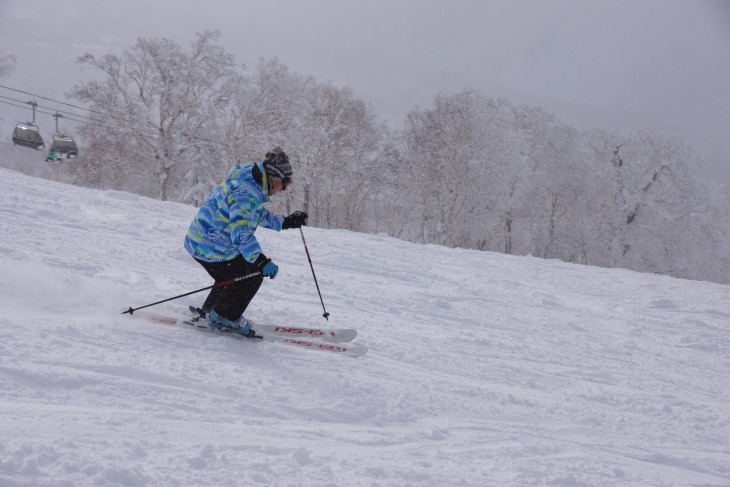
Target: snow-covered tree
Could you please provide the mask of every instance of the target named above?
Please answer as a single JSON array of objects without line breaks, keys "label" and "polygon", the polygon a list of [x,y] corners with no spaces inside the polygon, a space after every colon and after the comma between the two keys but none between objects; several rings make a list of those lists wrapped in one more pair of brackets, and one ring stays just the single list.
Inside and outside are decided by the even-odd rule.
[{"label": "snow-covered tree", "polygon": [[721,257],[723,245],[711,217],[713,205],[709,186],[699,178],[700,159],[683,140],[649,133],[617,134],[602,130],[578,131],[537,107],[516,106],[484,97],[474,90],[467,89],[453,95],[436,95],[432,108],[411,110],[406,118],[397,157],[399,193],[409,195],[398,200],[409,219],[397,233],[417,241],[553,258],[579,263],[617,267],[695,278],[708,275],[707,256]]},{"label": "snow-covered tree", "polygon": [[314,224],[327,227],[365,229],[364,215],[374,190],[371,186],[378,179],[376,166],[380,160],[378,155],[387,131],[384,125],[378,123],[373,108],[355,97],[351,90],[338,88],[330,84],[316,84],[307,90],[305,102],[299,123],[298,147],[298,159],[306,175],[303,185],[303,202]]},{"label": "snow-covered tree", "polygon": [[218,43],[218,32],[199,33],[189,50],[165,39],[142,39],[119,55],[83,55],[79,61],[97,72],[98,79],[75,87],[71,94],[104,116],[83,131],[89,148],[73,167],[84,183],[199,204],[235,162],[258,161],[274,146],[283,146],[293,164],[295,184],[271,205],[278,212],[305,209],[312,225],[387,233],[411,241],[562,259],[566,261],[725,281],[730,267],[730,197],[727,189],[713,189],[698,176],[701,160],[683,140],[644,132],[619,134],[603,130],[577,130],[538,107],[516,106],[504,100],[494,100],[469,87],[453,94],[436,94],[431,107],[410,110],[397,133],[378,121],[374,109],[348,89],[295,73],[277,59],[261,59],[248,75]]},{"label": "snow-covered tree", "polygon": [[472,90],[467,90],[452,96],[436,95],[432,109],[414,109],[406,115],[402,136],[402,147],[399,176],[400,191],[411,195],[410,205],[414,211],[414,219],[418,240],[424,243],[436,243],[442,245],[455,245],[453,239],[468,207],[467,202],[480,180],[480,163],[485,153],[486,138],[480,135],[478,93]]},{"label": "snow-covered tree", "polygon": [[8,55],[0,57],[0,79],[7,77],[11,73],[15,67],[16,63],[16,58],[11,55]]},{"label": "snow-covered tree", "polygon": [[[10,55],[0,57],[0,79],[7,77],[11,73],[15,66],[16,62],[15,57]],[[0,120],[2,120],[2,117],[0,117]]]},{"label": "snow-covered tree", "polygon": [[[185,166],[196,147],[210,150],[217,144],[219,115],[227,106],[239,84],[241,67],[235,65],[232,56],[216,43],[220,34],[214,31],[198,33],[190,49],[186,51],[172,41],[165,39],[138,39],[136,44],[119,55],[108,55],[97,57],[88,53],[78,59],[80,63],[95,70],[101,79],[74,87],[72,96],[88,104],[94,110],[103,114],[102,121],[86,128],[85,133],[90,142],[85,170],[94,165],[109,166],[116,180],[137,175],[132,187],[143,188],[164,200],[169,198],[169,186],[173,170],[179,165]],[[180,170],[181,178],[190,173],[188,167]],[[147,183],[151,178],[156,182],[154,191]],[[110,155],[110,144],[114,149]]]}]

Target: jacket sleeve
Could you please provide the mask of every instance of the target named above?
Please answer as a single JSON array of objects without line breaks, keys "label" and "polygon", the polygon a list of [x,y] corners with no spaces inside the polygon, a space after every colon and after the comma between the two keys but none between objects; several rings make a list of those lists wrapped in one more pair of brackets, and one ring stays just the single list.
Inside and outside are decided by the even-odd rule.
[{"label": "jacket sleeve", "polygon": [[261,208],[258,224],[263,227],[269,229],[278,231],[282,230],[283,221],[283,217],[277,215],[270,211],[265,208]]},{"label": "jacket sleeve", "polygon": [[251,197],[244,188],[238,187],[228,195],[229,218],[228,227],[231,236],[231,240],[245,260],[251,263],[255,262],[262,250],[254,234],[258,221],[257,211],[262,203]]}]

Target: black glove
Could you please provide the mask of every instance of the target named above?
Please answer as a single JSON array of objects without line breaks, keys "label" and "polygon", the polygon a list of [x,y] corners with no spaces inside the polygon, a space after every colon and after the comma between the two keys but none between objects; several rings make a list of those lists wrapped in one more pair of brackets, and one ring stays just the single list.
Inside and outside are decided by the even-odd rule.
[{"label": "black glove", "polygon": [[282,229],[286,229],[299,228],[307,224],[308,215],[304,212],[300,211],[296,211],[290,215],[285,217],[282,225]]}]

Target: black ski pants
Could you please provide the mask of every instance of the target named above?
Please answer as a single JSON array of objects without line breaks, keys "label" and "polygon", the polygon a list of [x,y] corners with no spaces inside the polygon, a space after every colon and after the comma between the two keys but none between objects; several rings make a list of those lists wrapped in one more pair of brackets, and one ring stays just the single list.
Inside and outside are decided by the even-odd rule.
[{"label": "black ski pants", "polygon": [[[220,316],[232,321],[237,321],[242,315],[262,284],[263,277],[258,275],[225,286],[215,287],[211,290],[204,303],[202,309],[207,313],[214,309]],[[196,260],[209,274],[217,283],[222,282],[238,277],[260,271],[259,267],[254,263],[249,263],[240,254],[232,260],[221,262],[208,262],[197,259]]]}]

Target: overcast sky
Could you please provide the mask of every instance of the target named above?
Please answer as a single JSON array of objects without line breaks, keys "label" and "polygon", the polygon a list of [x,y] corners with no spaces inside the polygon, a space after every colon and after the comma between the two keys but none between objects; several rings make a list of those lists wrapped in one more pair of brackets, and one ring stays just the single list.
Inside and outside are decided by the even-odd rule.
[{"label": "overcast sky", "polygon": [[[87,51],[96,54],[118,53],[141,37],[167,37],[187,47],[198,30],[217,29],[222,33],[221,43],[241,62],[253,66],[259,56],[276,57],[298,73],[352,88],[359,97],[370,103],[393,128],[399,126],[406,112],[416,106],[429,107],[436,93],[452,93],[469,86],[488,96],[504,98],[515,104],[537,104],[578,128],[602,127],[620,131],[646,129],[665,134],[685,136],[704,156],[712,178],[730,184],[730,0],[285,0],[128,0],[124,2],[93,0],[0,0],[0,56],[15,54],[18,64],[13,74],[0,83],[57,100],[84,76],[74,60]],[[0,103],[0,128],[9,134],[15,121],[29,117],[21,111]],[[45,115],[40,120],[50,132],[54,121]],[[0,88],[0,95],[17,96]]]}]

